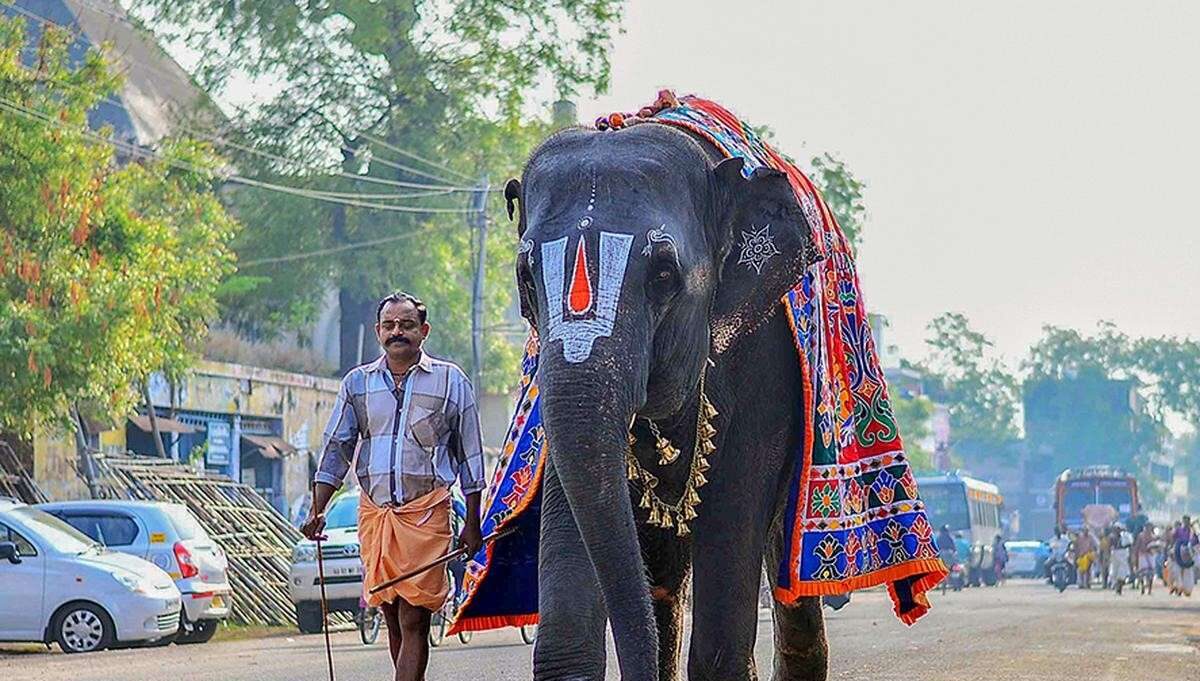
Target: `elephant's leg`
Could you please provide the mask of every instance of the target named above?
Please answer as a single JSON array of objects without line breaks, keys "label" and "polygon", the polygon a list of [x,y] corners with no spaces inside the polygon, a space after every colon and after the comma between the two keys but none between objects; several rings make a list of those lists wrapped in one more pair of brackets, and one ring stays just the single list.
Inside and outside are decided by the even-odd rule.
[{"label": "elephant's leg", "polygon": [[538,680],[604,680],[606,659],[605,642],[606,613],[597,578],[552,462],[548,460],[542,487],[541,526],[538,573],[539,577],[539,628],[533,656],[534,678]]},{"label": "elephant's leg", "polygon": [[758,599],[766,529],[766,507],[771,502],[749,495],[739,497],[734,493],[743,487],[730,477],[720,482],[719,473],[711,478],[713,490],[706,489],[701,506],[706,506],[697,522],[694,533],[693,567],[693,623],[688,668],[690,681],[731,681],[757,679],[753,656],[758,624]]},{"label": "elephant's leg", "polygon": [[678,681],[681,671],[680,666],[683,638],[683,619],[686,602],[686,592],[690,570],[690,543],[675,536],[674,531],[667,531],[643,525],[640,537],[650,579],[651,595],[658,632],[659,648],[659,681]]},{"label": "elephant's leg", "polygon": [[[803,597],[788,606],[774,601],[774,681],[826,681],[828,673],[828,644],[825,631],[821,601],[820,597]],[[778,572],[782,551],[782,535],[779,529],[772,530],[765,563],[773,592],[778,580]]]}]

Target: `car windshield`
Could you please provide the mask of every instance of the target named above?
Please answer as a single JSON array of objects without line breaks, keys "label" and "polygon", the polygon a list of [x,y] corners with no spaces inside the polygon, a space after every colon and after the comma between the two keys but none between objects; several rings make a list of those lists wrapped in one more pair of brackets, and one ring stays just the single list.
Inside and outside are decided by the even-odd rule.
[{"label": "car windshield", "polygon": [[165,510],[180,539],[185,540],[199,539],[204,540],[208,539],[208,535],[199,523],[183,505],[168,505]]},{"label": "car windshield", "polygon": [[332,529],[339,528],[356,527],[358,510],[357,495],[342,495],[326,513],[326,527]]},{"label": "car windshield", "polygon": [[12,514],[21,521],[28,530],[57,551],[66,553],[81,554],[85,552],[103,550],[103,546],[93,540],[58,518],[33,507],[21,507],[11,510]]}]

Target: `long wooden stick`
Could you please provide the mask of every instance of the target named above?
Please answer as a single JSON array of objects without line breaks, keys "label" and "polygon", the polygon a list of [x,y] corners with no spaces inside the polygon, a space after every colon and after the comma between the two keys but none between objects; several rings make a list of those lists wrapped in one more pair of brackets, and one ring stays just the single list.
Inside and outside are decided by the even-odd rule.
[{"label": "long wooden stick", "polygon": [[[395,578],[382,583],[370,589],[369,594],[373,595],[394,585],[446,563],[466,554],[466,548],[458,548],[426,564],[414,569]],[[516,531],[516,527],[511,527],[490,534],[483,539],[483,546]]]},{"label": "long wooden stick", "polygon": [[[321,540],[321,535],[318,534],[315,540],[321,601],[323,631],[328,665],[329,681],[335,681],[334,671],[329,633],[328,610],[323,562]],[[314,483],[312,490],[314,503],[316,498],[316,484]]]}]

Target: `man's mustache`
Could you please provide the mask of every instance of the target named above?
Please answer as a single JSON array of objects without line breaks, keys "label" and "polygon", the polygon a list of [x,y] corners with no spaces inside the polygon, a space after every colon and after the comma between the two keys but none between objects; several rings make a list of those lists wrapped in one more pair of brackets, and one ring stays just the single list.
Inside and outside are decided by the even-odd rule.
[{"label": "man's mustache", "polygon": [[402,336],[392,336],[387,339],[384,345],[390,345],[398,343],[410,344],[410,341],[406,338]]}]

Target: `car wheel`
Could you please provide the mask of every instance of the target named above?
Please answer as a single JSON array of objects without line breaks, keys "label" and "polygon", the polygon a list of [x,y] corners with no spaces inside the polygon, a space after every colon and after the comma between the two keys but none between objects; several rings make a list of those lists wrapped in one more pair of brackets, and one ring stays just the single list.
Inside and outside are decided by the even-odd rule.
[{"label": "car wheel", "polygon": [[64,607],[55,618],[53,629],[55,639],[65,653],[78,653],[104,650],[113,644],[115,637],[114,626],[111,619],[103,609],[90,603],[74,603]]},{"label": "car wheel", "polygon": [[182,627],[177,637],[176,642],[181,645],[205,643],[212,639],[218,628],[219,620],[198,620],[200,621],[190,623],[191,628],[190,632],[184,631]]},{"label": "car wheel", "polygon": [[302,603],[296,605],[296,615],[298,628],[302,633],[309,634],[321,633],[323,629],[323,620],[321,611],[318,604],[310,603]]}]

